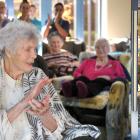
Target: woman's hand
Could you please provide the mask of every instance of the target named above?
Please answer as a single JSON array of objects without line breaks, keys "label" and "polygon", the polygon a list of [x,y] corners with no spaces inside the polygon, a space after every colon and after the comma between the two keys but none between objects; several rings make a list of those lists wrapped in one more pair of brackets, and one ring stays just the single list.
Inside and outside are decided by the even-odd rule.
[{"label": "woman's hand", "polygon": [[73,63],[72,61],[72,66],[74,66],[79,67],[80,63],[79,61],[74,61]]},{"label": "woman's hand", "polygon": [[25,111],[31,114],[32,115],[37,115],[41,120],[44,126],[50,130],[52,132],[56,130],[58,126],[57,127],[57,123],[56,121],[52,115],[51,110],[50,112],[49,100],[49,96],[47,96],[40,102],[34,99],[30,101],[29,102],[31,108]]},{"label": "woman's hand", "polygon": [[51,19],[50,15],[48,15],[47,24],[46,24],[49,30],[51,23]]},{"label": "woman's hand", "polygon": [[54,19],[55,24],[58,24],[59,22],[60,12],[57,12],[57,13],[55,17],[55,21]]},{"label": "woman's hand", "polygon": [[99,76],[96,78],[102,78],[107,80],[111,80],[111,78],[110,77],[106,75],[101,75],[103,76]]},{"label": "woman's hand", "polygon": [[[20,102],[7,111],[7,116],[10,122],[12,123],[23,111],[27,110],[27,107],[31,104],[33,109],[34,109],[34,113],[35,111],[39,114],[42,114],[47,110],[49,106],[48,107],[49,102],[48,101],[48,97],[45,98],[41,101],[43,102],[39,102],[34,99],[35,98],[39,95],[42,89],[45,85],[50,83],[52,80],[47,77],[42,79],[32,88],[32,89]],[[41,108],[39,112],[37,112],[39,107],[40,108]],[[31,103],[30,102],[31,100]]]},{"label": "woman's hand", "polygon": [[27,112],[33,115],[41,116],[48,112],[49,112],[50,107],[49,106],[49,96],[46,96],[41,102],[36,100],[37,99],[33,99],[29,101],[30,108],[26,110]]},{"label": "woman's hand", "polygon": [[57,69],[58,67],[58,66],[54,61],[54,63],[47,66],[51,69]]},{"label": "woman's hand", "polygon": [[29,101],[37,97],[38,96],[45,85],[51,83],[52,80],[47,77],[42,79],[33,87],[33,88],[30,92],[29,90],[29,94],[25,97],[25,100]]}]

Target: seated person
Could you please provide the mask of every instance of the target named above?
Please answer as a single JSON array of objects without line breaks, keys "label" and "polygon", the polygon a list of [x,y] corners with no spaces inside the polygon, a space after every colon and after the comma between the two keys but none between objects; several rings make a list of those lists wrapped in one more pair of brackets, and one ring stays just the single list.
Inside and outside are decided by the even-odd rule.
[{"label": "seated person", "polygon": [[71,81],[67,81],[63,83],[62,84],[62,90],[61,94],[67,97],[73,97],[73,96],[81,98],[91,97],[95,96],[100,92],[104,90],[109,90],[112,83],[116,81],[116,80],[120,80],[125,81],[123,80],[127,78],[130,80],[128,73],[124,73],[128,71],[125,70],[124,72],[124,67],[120,64],[120,62],[114,59],[109,56],[108,55],[110,48],[110,46],[107,40],[103,38],[100,39],[95,42],[95,47],[96,55],[95,57],[84,60],[81,64],[75,71],[73,74],[73,75],[75,79]]},{"label": "seated person", "polygon": [[127,44],[128,43],[123,41],[119,43],[112,44],[111,48],[112,50],[112,52],[128,52],[129,50],[129,45]]},{"label": "seated person", "polygon": [[41,69],[33,67],[32,65],[36,56],[36,47],[38,43],[39,38],[36,27],[24,21],[13,21],[0,30],[0,77],[0,139],[3,140],[61,140],[63,139],[68,140],[68,139],[72,140],[81,136],[86,136],[90,139],[95,139],[101,134],[98,128],[92,125],[82,125],[77,121],[73,118],[70,115],[64,108],[54,88],[51,83],[51,81],[45,74]]},{"label": "seated person", "polygon": [[65,50],[60,49],[63,47],[64,43],[64,41],[62,37],[56,32],[52,32],[48,37],[48,43],[50,51],[50,52],[43,55],[44,60],[47,62],[48,68],[53,70],[56,76],[64,76],[70,74],[72,74],[76,67],[80,65],[79,64],[77,57],[72,54],[69,52]]}]

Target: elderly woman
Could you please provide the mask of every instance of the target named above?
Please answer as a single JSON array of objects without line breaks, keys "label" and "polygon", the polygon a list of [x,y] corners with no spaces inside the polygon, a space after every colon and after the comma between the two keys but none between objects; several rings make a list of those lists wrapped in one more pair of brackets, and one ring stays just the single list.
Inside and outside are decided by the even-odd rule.
[{"label": "elderly woman", "polygon": [[65,95],[67,97],[71,97],[75,96],[80,98],[91,97],[95,96],[96,95],[100,92],[104,90],[109,90],[110,87],[112,83],[118,80],[125,81],[123,80],[127,78],[130,79],[130,78],[124,67],[120,64],[120,62],[114,59],[110,56],[108,56],[109,50],[110,50],[110,46],[107,40],[103,38],[96,40],[95,46],[96,56],[92,58],[85,60],[75,71],[73,75],[75,78],[74,80],[65,82],[62,85],[62,92],[61,94]]},{"label": "elderly woman", "polygon": [[0,30],[0,139],[3,140],[62,140],[60,139],[70,140],[82,136],[90,136],[94,138],[92,139],[99,137],[100,131],[95,126],[87,125],[83,126],[69,115],[64,108],[58,96],[51,83],[51,82],[43,72],[41,69],[33,67],[34,59],[36,58],[36,54],[35,50],[39,39],[38,33],[33,25],[23,21],[16,21],[7,24],[4,28]]},{"label": "elderly woman", "polygon": [[64,45],[64,41],[63,39],[58,32],[53,32],[48,36],[48,40],[50,52],[43,55],[44,59],[47,63],[49,68],[53,70],[56,76],[64,76],[70,74],[70,76],[78,65],[79,67],[79,63],[76,56],[75,56],[69,52],[65,50],[62,49],[63,45]]}]

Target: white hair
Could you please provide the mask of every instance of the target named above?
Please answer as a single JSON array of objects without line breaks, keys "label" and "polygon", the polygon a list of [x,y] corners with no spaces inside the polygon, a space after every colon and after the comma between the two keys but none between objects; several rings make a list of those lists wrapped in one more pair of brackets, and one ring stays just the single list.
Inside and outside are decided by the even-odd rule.
[{"label": "white hair", "polygon": [[48,43],[51,48],[51,39],[54,37],[58,36],[61,40],[64,45],[64,39],[62,37],[58,32],[54,31],[55,32],[52,32],[49,34],[47,40],[48,38]]},{"label": "white hair", "polygon": [[109,41],[105,38],[100,38],[96,40],[95,44],[95,48],[102,43],[109,47],[110,49],[110,46]]},{"label": "white hair", "polygon": [[22,46],[22,44],[18,43],[19,41],[26,40],[34,40],[37,44],[40,38],[41,40],[41,37],[35,26],[30,23],[28,23],[24,21],[14,21],[9,23],[4,27],[5,28],[0,29],[0,52],[3,53],[6,48],[11,50],[14,53],[15,52],[17,48]]}]

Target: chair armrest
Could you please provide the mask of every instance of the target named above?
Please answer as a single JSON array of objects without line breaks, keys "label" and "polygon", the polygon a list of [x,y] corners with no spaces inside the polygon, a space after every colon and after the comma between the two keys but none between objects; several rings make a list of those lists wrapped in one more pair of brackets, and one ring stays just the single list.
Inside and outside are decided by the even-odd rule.
[{"label": "chair armrest", "polygon": [[53,81],[52,81],[55,89],[58,91],[62,90],[61,89],[61,86],[64,81],[73,80],[73,76],[69,75],[70,76],[64,76],[53,78]]},{"label": "chair armrest", "polygon": [[128,132],[129,114],[129,96],[128,98],[129,92],[129,87],[128,83],[126,84],[120,81],[117,81],[113,83],[110,89],[109,96],[108,104],[107,104],[106,121],[106,126],[107,136],[107,140],[124,140],[125,137]]}]

